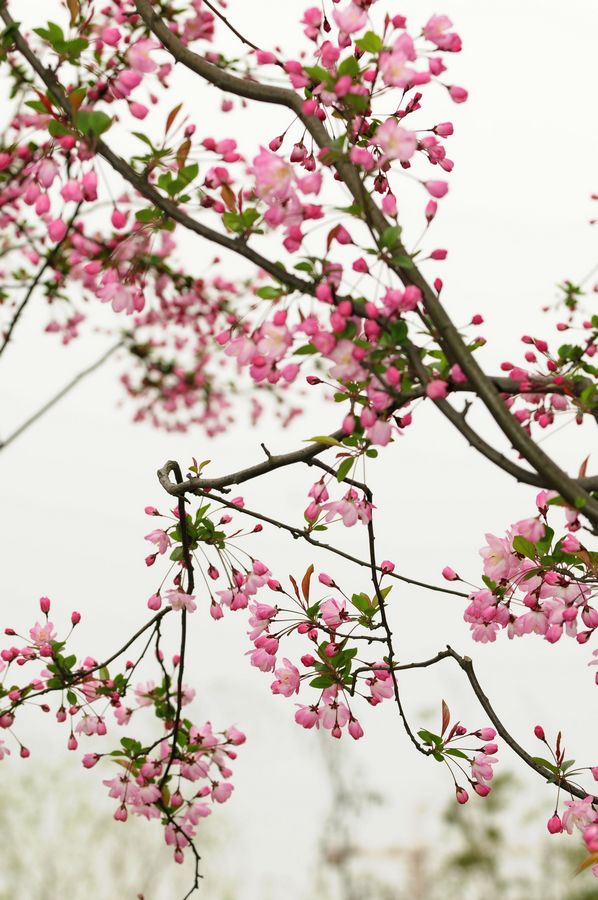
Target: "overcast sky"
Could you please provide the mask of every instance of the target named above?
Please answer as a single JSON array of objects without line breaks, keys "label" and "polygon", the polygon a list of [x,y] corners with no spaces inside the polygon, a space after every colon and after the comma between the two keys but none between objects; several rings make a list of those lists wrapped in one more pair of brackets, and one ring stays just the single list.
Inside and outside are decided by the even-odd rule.
[{"label": "overcast sky", "polygon": [[[451,62],[451,80],[470,89],[470,101],[459,108],[439,97],[438,120],[453,119],[457,128],[449,150],[456,165],[433,237],[451,252],[443,270],[446,303],[458,324],[480,311],[484,316],[488,366],[520,355],[521,333],[552,334],[540,308],[555,301],[557,281],[582,277],[598,258],[589,194],[598,188],[598,132],[595,113],[597,9],[588,0],[505,2],[446,0],[443,6],[409,0],[398,7],[380,0],[393,13],[402,12],[419,25],[434,12],[448,12],[464,40],[464,52]],[[154,471],[167,459],[211,458],[214,475],[260,460],[260,440],[276,452],[291,448],[330,425],[330,408],[310,398],[309,414],[283,433],[273,421],[249,431],[241,414],[239,428],[208,444],[201,432],[173,437],[132,423],[116,380],[122,364],[116,359],[87,381],[0,456],[3,484],[0,525],[4,560],[0,575],[2,622],[23,630],[37,616],[39,595],[52,597],[54,622],[66,621],[73,607],[84,613],[76,649],[101,658],[145,617],[145,600],[155,587],[155,572],[144,567],[145,504],[165,505]],[[216,727],[235,723],[249,734],[236,765],[235,794],[222,814],[229,838],[219,858],[230,874],[239,873],[237,900],[283,896],[289,900],[306,896],[319,820],[329,800],[318,736],[293,724],[294,702],[270,696],[269,677],[248,666],[243,613],[213,624],[203,608],[191,620],[188,680],[197,687],[196,716],[211,719]],[[376,515],[380,558],[393,558],[403,574],[435,582],[446,563],[477,581],[480,570],[478,552],[485,531],[503,532],[512,521],[534,514],[533,490],[516,484],[477,457],[432,407],[418,416],[417,426],[387,449],[370,473],[379,498]],[[391,609],[402,662],[432,654],[449,642],[474,658],[481,681],[508,729],[530,750],[537,753],[531,728],[540,721],[550,733],[563,728],[569,756],[596,765],[596,689],[587,666],[591,651],[565,639],[553,647],[534,637],[508,642],[504,635],[492,646],[472,645],[460,600],[397,585],[392,594]],[[387,804],[367,821],[363,843],[396,845],[421,841],[434,832],[434,813],[453,790],[442,768],[412,752],[391,704],[362,712],[366,738],[337,747],[350,772],[360,771],[369,787],[385,792]],[[41,332],[47,315],[41,302],[31,304],[0,370],[0,431],[4,435],[106,346],[105,338],[94,334],[65,350]],[[487,723],[458,668],[448,664],[404,679],[404,702],[414,724],[430,724],[444,696],[456,715],[474,728]],[[293,0],[230,0],[229,17],[264,47],[282,40],[289,51],[304,4]],[[311,473],[284,471],[244,489],[248,505],[299,522]],[[302,574],[310,561],[343,579],[350,569],[273,533],[255,547],[280,577]],[[214,119],[212,131],[220,137],[241,129],[244,148],[273,137],[274,112],[253,111],[238,118]],[[545,441],[573,471],[593,448],[594,432],[571,425]],[[519,810],[532,799],[545,805],[536,823],[538,838],[552,809],[553,794],[501,746],[501,766],[517,769],[525,786]],[[64,757],[65,731],[38,716],[29,720],[27,740],[35,754]],[[364,532],[356,528],[336,535],[364,555]],[[0,777],[17,778],[22,762],[1,763]],[[210,259],[214,251],[186,237],[190,251]],[[90,793],[104,774],[95,769],[87,775]],[[113,801],[99,800],[110,817]],[[38,14],[39,4],[22,4]],[[288,884],[291,864],[296,885]]]}]

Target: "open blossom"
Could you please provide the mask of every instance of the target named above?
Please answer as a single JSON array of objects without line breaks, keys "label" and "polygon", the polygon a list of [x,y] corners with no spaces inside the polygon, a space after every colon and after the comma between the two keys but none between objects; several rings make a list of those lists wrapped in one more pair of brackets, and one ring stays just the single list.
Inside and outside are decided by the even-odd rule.
[{"label": "open blossom", "polygon": [[566,808],[562,816],[562,821],[563,829],[572,835],[574,826],[583,831],[588,826],[598,821],[598,814],[593,807],[593,797],[587,796],[582,800],[576,800],[566,801],[564,805]]},{"label": "open blossom", "polygon": [[29,630],[29,632],[32,642],[39,646],[47,644],[55,638],[56,634],[53,624],[47,620],[43,625],[38,622]]},{"label": "open blossom", "polygon": [[344,598],[339,599],[331,598],[324,601],[320,607],[320,614],[327,627],[332,630],[336,630],[343,622],[348,620],[349,617],[346,611],[346,602]]},{"label": "open blossom", "polygon": [[360,520],[363,524],[367,524],[371,519],[372,512],[370,503],[364,499],[360,500],[356,492],[351,488],[341,500],[333,501],[323,504],[322,508],[327,511],[325,519],[326,523],[332,521],[337,515],[341,517],[343,524],[347,527],[351,527]]},{"label": "open blossom", "polygon": [[288,200],[292,194],[294,175],[291,165],[279,156],[262,148],[260,152],[253,160],[253,169],[256,180],[256,194],[262,199],[269,203]]},{"label": "open blossom", "polygon": [[497,758],[482,753],[477,755],[472,762],[472,775],[475,781],[483,783],[490,781],[493,777],[493,771],[492,766],[498,762]]},{"label": "open blossom", "polygon": [[157,64],[149,55],[151,50],[159,48],[160,44],[156,41],[151,39],[144,38],[139,40],[128,49],[127,54],[127,61],[133,70],[140,73],[147,73],[155,71]]},{"label": "open blossom", "polygon": [[391,53],[387,52],[381,53],[379,59],[380,69],[384,84],[401,88],[406,88],[415,82],[417,75],[416,70],[408,65],[409,60],[406,54],[400,51],[395,51]]},{"label": "open blossom", "polygon": [[333,18],[340,30],[346,34],[350,34],[363,28],[367,21],[367,12],[355,3],[351,2],[341,8],[333,10]]},{"label": "open blossom", "polygon": [[344,339],[339,341],[334,349],[329,355],[335,365],[331,367],[330,374],[333,378],[347,380],[357,381],[363,379],[366,373],[354,356],[355,347],[351,340]]},{"label": "open blossom", "polygon": [[156,545],[160,554],[164,554],[169,547],[171,543],[169,536],[164,530],[156,529],[145,536],[145,540],[148,540]]},{"label": "open blossom", "polygon": [[191,595],[179,590],[167,590],[165,596],[167,601],[174,610],[182,610],[184,609],[191,613],[197,609],[195,602],[195,596]]},{"label": "open blossom", "polygon": [[445,15],[433,15],[422,29],[425,38],[433,43],[441,50],[452,52],[459,52],[462,46],[460,37],[456,33],[450,32],[453,22]]},{"label": "open blossom", "polygon": [[415,133],[398,125],[396,118],[389,117],[376,131],[374,137],[371,141],[383,150],[383,161],[397,159],[402,162],[410,160],[417,148],[417,137]]},{"label": "open blossom", "polygon": [[488,544],[479,551],[484,561],[484,574],[494,581],[498,581],[508,578],[516,567],[517,563],[514,557],[511,544],[509,540],[504,538],[499,538],[487,532],[485,536]]},{"label": "open blossom", "polygon": [[298,693],[300,684],[300,675],[299,671],[288,659],[284,658],[283,665],[275,670],[276,680],[271,684],[271,689],[274,694],[280,694],[286,697],[290,696],[294,693]]}]

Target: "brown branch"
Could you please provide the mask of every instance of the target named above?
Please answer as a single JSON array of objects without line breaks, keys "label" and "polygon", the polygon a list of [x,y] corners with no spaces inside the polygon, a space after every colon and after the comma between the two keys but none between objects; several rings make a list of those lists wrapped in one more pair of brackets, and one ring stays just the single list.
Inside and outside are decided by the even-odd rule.
[{"label": "brown branch", "polygon": [[[160,790],[165,786],[176,753],[179,735],[183,697],[183,683],[187,633],[187,611],[184,607],[181,611],[181,637],[180,641],[175,716],[171,752],[163,775],[160,781]],[[182,548],[183,562],[187,575],[186,594],[192,595],[194,587],[194,574],[190,541],[187,525],[186,500],[183,494],[178,497],[178,514]],[[179,466],[175,463],[172,469],[178,482],[182,483],[183,477]]]},{"label": "brown branch", "polygon": [[[448,645],[447,654],[453,658],[465,673],[478,700],[500,736],[517,755],[532,769],[549,781],[554,781],[553,773],[540,764],[536,763],[533,758],[509,733],[498,716],[478,681],[471,658],[459,655]],[[557,783],[560,787],[578,798],[583,799],[588,796],[587,792],[562,777]],[[598,797],[593,797],[593,802],[598,802]],[[439,654],[439,658],[443,658],[443,655]]]},{"label": "brown branch", "polygon": [[[313,546],[341,557],[355,564],[369,569],[371,565],[369,561],[363,560],[329,544],[319,541],[311,536],[309,532],[258,512],[251,510],[246,507],[240,507],[220,497],[215,497],[208,491],[195,490],[196,494],[210,500],[214,500],[218,503],[239,513],[274,526],[289,533],[296,539],[302,539]],[[380,566],[376,566],[378,571],[385,574],[389,577],[404,583],[429,590],[461,597],[467,599],[469,594],[440,586],[429,584],[392,572],[388,572]]]}]

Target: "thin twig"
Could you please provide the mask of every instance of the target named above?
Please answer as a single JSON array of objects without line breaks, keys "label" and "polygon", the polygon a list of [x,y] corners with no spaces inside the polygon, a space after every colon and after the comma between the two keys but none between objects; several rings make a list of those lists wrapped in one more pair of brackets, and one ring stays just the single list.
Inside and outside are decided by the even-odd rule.
[{"label": "thin twig", "polygon": [[93,363],[88,367],[80,372],[65,385],[61,390],[34,413],[3,441],[0,439],[0,450],[4,449],[55,405],[85,378],[100,367],[115,352],[119,349],[124,346],[124,340],[121,339],[106,351]]}]

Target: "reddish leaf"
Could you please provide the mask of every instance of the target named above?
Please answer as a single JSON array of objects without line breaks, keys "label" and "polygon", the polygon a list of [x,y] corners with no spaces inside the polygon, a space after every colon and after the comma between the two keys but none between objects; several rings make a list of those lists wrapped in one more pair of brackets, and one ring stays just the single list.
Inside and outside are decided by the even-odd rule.
[{"label": "reddish leaf", "polygon": [[586,476],[587,468],[589,460],[589,456],[587,456],[580,466],[578,477],[582,478]]},{"label": "reddish leaf", "polygon": [[333,241],[339,232],[339,231],[342,226],[339,224],[335,225],[328,234],[326,243],[327,247],[327,251],[330,250],[330,247]]},{"label": "reddish leaf", "polygon": [[180,146],[177,151],[176,158],[177,166],[180,170],[184,166],[188,155],[191,148],[191,141],[187,138]]},{"label": "reddish leaf", "polygon": [[441,736],[444,734],[449,725],[450,721],[450,712],[448,706],[444,700],[442,700],[442,719]]},{"label": "reddish leaf", "polygon": [[41,93],[40,91],[36,90],[36,93],[40,101],[44,106],[49,113],[53,115],[53,110],[51,101],[47,95]]},{"label": "reddish leaf", "polygon": [[312,563],[308,568],[302,580],[301,586],[302,592],[306,602],[309,604],[310,583],[311,577],[314,571],[314,566]]},{"label": "reddish leaf", "polygon": [[166,136],[175,119],[183,104],[180,103],[171,110],[168,115],[166,120],[165,131],[165,136]]},{"label": "reddish leaf", "polygon": [[70,13],[70,25],[71,27],[75,25],[79,16],[80,12],[80,5],[79,0],[66,0],[66,4],[68,9]]},{"label": "reddish leaf", "polygon": [[231,188],[226,184],[222,184],[220,192],[223,200],[227,208],[231,212],[236,212],[236,200],[235,195]]},{"label": "reddish leaf", "polygon": [[293,586],[295,594],[298,600],[300,600],[300,597],[297,583],[293,576],[289,574],[289,578]]},{"label": "reddish leaf", "polygon": [[82,87],[71,92],[68,97],[69,103],[71,110],[72,115],[75,116],[85,98],[86,94],[86,90]]}]

